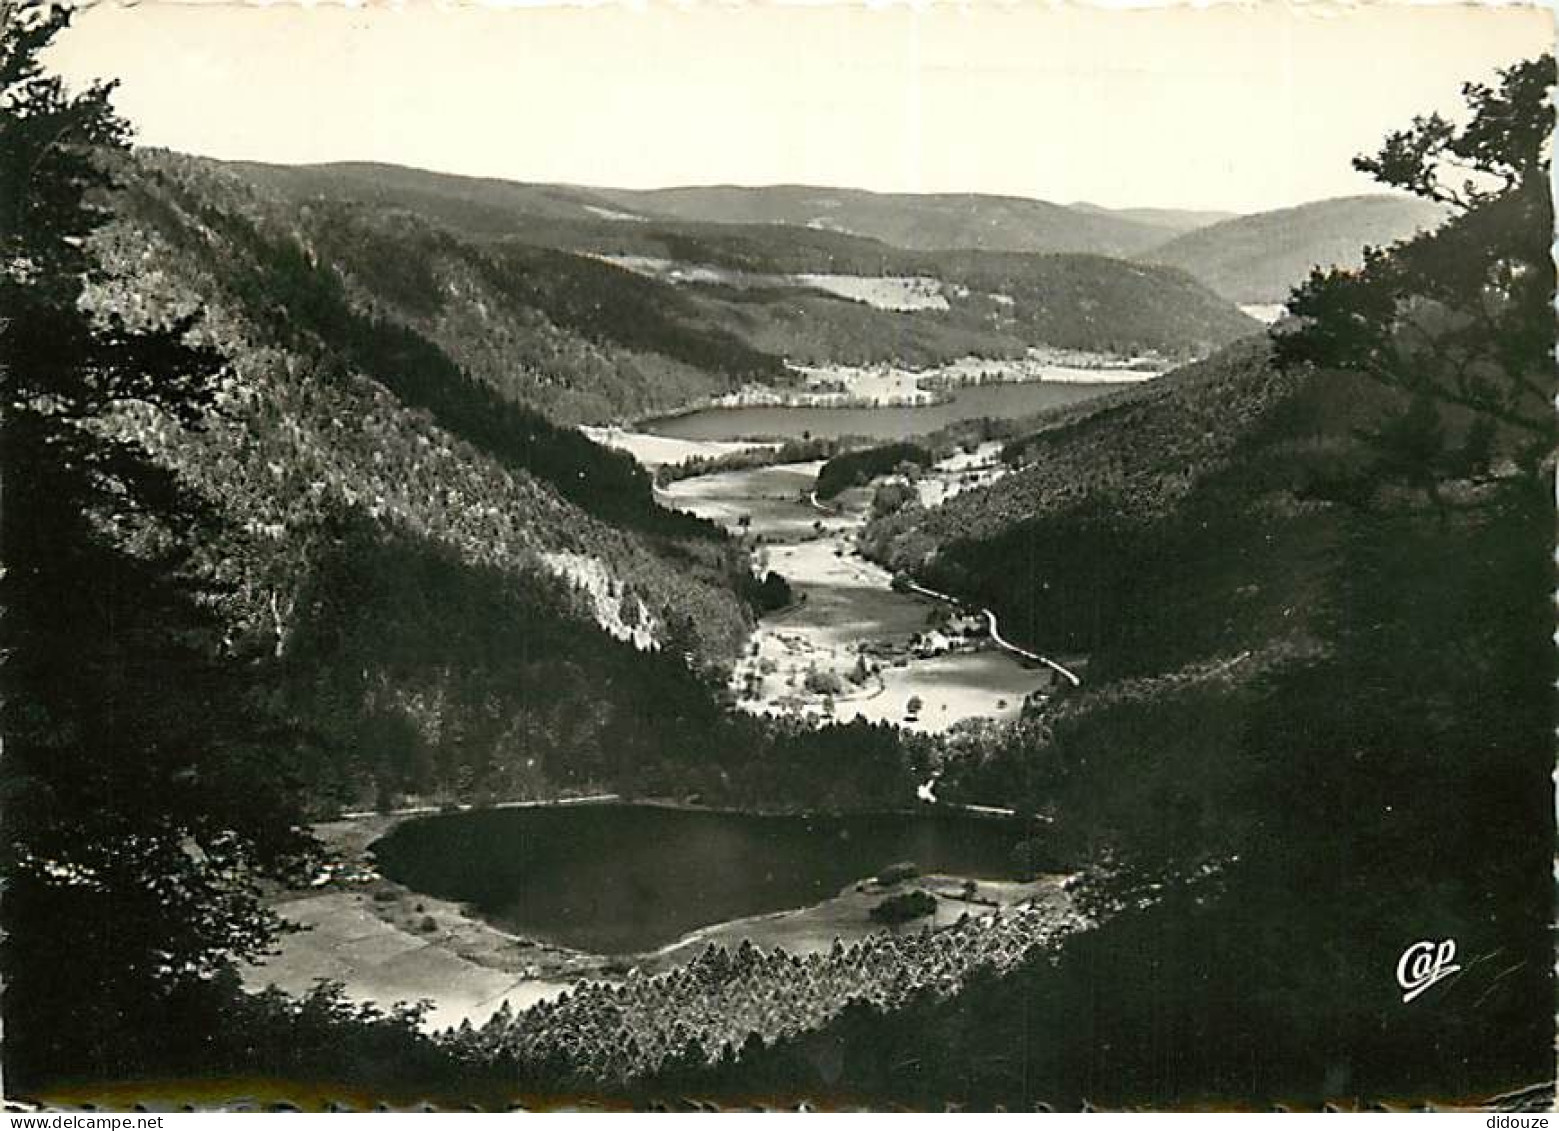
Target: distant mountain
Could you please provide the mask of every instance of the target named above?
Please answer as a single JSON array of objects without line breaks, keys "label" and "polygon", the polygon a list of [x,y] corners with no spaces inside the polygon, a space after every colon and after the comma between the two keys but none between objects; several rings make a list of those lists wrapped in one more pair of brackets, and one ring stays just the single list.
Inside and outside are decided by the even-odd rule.
[{"label": "distant mountain", "polygon": [[1112,210],[1085,204],[1069,206],[1026,198],[981,194],[886,194],[853,189],[800,186],[711,186],[642,190],[524,183],[455,175],[374,163],[334,163],[299,167],[233,161],[227,167],[249,180],[292,195],[349,196],[364,202],[405,207],[476,235],[520,235],[534,228],[537,220],[581,224],[669,221],[745,225],[785,225],[866,237],[900,248],[915,250],[963,249],[1032,252],[1070,252],[1129,257],[1162,243],[1167,237],[1225,218],[1230,214],[1150,209]]},{"label": "distant mountain", "polygon": [[[964,356],[1011,357],[1037,345],[1191,358],[1256,328],[1244,315],[1181,272],[1089,254],[964,250],[915,251],[824,227],[641,217],[687,199],[680,192],[640,194],[508,184],[374,165],[290,167],[211,163],[274,200],[292,202],[292,221],[359,288],[435,339],[465,365],[546,411],[571,421],[593,421],[674,406],[748,380],[784,380],[783,362],[930,365]],[[741,205],[789,199],[790,189],[739,191]],[[856,203],[891,199],[851,193]]]},{"label": "distant mountain", "polygon": [[1224,211],[1216,211],[1152,208],[1134,208],[1114,209],[1086,202],[1073,202],[1067,206],[1074,210],[1113,216],[1133,222],[1180,234],[1239,217],[1240,213]]},{"label": "distant mountain", "polygon": [[1079,209],[1035,199],[979,194],[888,194],[849,189],[802,186],[710,186],[643,191],[592,189],[627,211],[688,220],[751,224],[781,224],[825,229],[875,238],[896,247],[918,250],[964,249],[1031,252],[1075,252],[1124,257],[1146,249],[1162,240],[1164,225],[1098,209]]},{"label": "distant mountain", "polygon": [[294,166],[237,161],[220,163],[243,179],[289,196],[343,198],[411,210],[472,234],[513,235],[518,224],[536,221],[637,219],[588,189],[446,174],[396,165],[366,162],[345,162]]},{"label": "distant mountain", "polygon": [[1180,267],[1232,302],[1255,304],[1281,302],[1314,266],[1356,266],[1365,245],[1385,246],[1434,226],[1447,215],[1444,209],[1416,198],[1380,194],[1325,200],[1295,207],[1234,218],[1189,232],[1138,256],[1144,262]]}]

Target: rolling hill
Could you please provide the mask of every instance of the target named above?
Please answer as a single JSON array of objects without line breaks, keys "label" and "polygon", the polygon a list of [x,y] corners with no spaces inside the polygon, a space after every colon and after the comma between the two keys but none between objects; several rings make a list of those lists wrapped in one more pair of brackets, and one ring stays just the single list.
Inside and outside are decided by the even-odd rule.
[{"label": "rolling hill", "polygon": [[590,189],[626,211],[691,221],[798,226],[870,237],[896,247],[926,251],[953,249],[1031,252],[1069,252],[1126,257],[1160,241],[1167,230],[1184,231],[1195,223],[1165,222],[1161,218],[1088,207],[1067,206],[1034,199],[982,194],[892,194],[850,189],[782,185],[758,187],[718,186],[644,190]]},{"label": "rolling hill", "polygon": [[1146,250],[1172,236],[1227,218],[1229,214],[1153,209],[1112,210],[1089,204],[1062,205],[1035,199],[984,194],[899,194],[807,186],[696,186],[646,190],[525,183],[441,173],[376,163],[336,163],[306,166],[282,166],[233,161],[228,168],[249,180],[292,195],[351,196],[364,202],[408,208],[477,235],[519,234],[540,221],[586,224],[659,221],[800,227],[864,237],[909,250],[947,249],[1089,253],[1122,257]]},{"label": "rolling hill", "polygon": [[[403,181],[394,176],[343,179],[334,172],[263,167],[257,181],[219,163],[166,152],[147,152],[140,160],[158,174],[153,197],[187,196],[191,203],[257,219],[301,244],[342,281],[354,300],[376,315],[425,336],[473,376],[507,397],[566,423],[603,421],[669,410],[753,380],[784,380],[783,359],[750,346],[686,294],[585,255],[572,254],[539,243],[481,238],[482,225],[441,209],[440,198],[398,194]],[[539,217],[534,222],[544,228],[559,222]]]},{"label": "rolling hill", "polygon": [[1159,229],[1167,233],[1178,235],[1239,217],[1239,213],[1224,211],[1213,211],[1143,207],[1133,208],[1108,208],[1088,202],[1078,201],[1067,205],[1073,210],[1113,216]]},{"label": "rolling hill", "polygon": [[397,165],[365,162],[346,162],[309,165],[280,165],[244,161],[222,162],[229,171],[246,180],[292,198],[320,197],[357,200],[379,206],[401,208],[431,217],[454,229],[490,236],[513,234],[516,225],[536,221],[637,220],[645,217],[630,215],[587,189],[446,174]]},{"label": "rolling hill", "polygon": [[[1240,312],[1180,272],[1091,254],[905,250],[874,238],[815,227],[648,218],[635,222],[602,216],[601,192],[481,181],[378,166],[214,166],[269,200],[291,202],[296,221],[358,286],[436,338],[462,361],[565,420],[592,421],[664,409],[751,380],[783,380],[783,362],[930,365],[964,356],[1009,357],[1042,346],[1191,358],[1255,328]],[[919,301],[904,305],[874,297],[883,288],[918,288]],[[606,211],[637,208],[613,196]],[[441,301],[450,287],[463,299]]]},{"label": "rolling hill", "polygon": [[1240,303],[1280,303],[1314,266],[1358,266],[1363,246],[1386,246],[1436,224],[1447,216],[1447,210],[1413,197],[1377,194],[1320,201],[1285,209],[1237,217],[1194,230],[1139,255],[1142,261],[1181,268],[1227,299]]}]

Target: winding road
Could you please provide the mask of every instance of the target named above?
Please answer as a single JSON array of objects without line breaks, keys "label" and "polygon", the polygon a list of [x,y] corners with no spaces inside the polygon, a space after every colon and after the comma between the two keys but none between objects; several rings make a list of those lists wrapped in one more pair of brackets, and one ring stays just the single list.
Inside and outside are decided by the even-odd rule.
[{"label": "winding road", "polygon": [[[992,641],[1004,650],[1033,662],[1044,664],[1069,681],[1073,687],[1080,687],[1082,681],[1078,675],[1052,659],[1025,649],[1005,639],[999,632],[997,617],[991,609],[982,607],[981,612],[986,619]],[[964,604],[953,596],[930,589],[913,581],[906,581],[906,587],[912,591],[960,608]]]},{"label": "winding road", "polygon": [[[968,718],[1015,718],[1039,681],[1031,669],[1043,665],[1074,687],[1081,682],[1077,674],[994,633],[991,647],[929,655],[915,655],[910,641],[926,629],[926,601],[957,605],[955,599],[920,586],[893,585],[890,572],[862,557],[854,539],[865,521],[870,492],[824,501],[817,495],[816,480],[821,460],[723,472],[680,480],[661,494],[663,503],[703,515],[762,543],[763,567],[785,575],[798,599],[788,609],[763,617],[732,678],[744,710],[866,720],[937,732]],[[829,696],[805,685],[816,672],[834,674],[843,685]],[[875,679],[849,678],[866,653]],[[919,700],[924,710],[907,713],[907,702]]]},{"label": "winding road", "polygon": [[826,505],[819,501],[816,491],[813,490],[808,493],[808,501],[813,508],[826,515],[837,517],[840,513],[838,509]]}]

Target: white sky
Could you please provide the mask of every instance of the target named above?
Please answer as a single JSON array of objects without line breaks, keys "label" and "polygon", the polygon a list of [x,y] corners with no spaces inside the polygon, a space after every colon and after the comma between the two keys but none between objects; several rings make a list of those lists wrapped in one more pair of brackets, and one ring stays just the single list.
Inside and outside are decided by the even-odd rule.
[{"label": "white sky", "polygon": [[416,2],[356,7],[149,2],[132,7],[104,4],[80,14],[49,60],[71,80],[120,77],[116,106],[137,128],[139,142],[220,157],[295,163],[366,159],[517,180],[643,187],[720,183],[807,183],[899,191],[979,191],[1111,205],[1256,210],[1373,189],[1348,161],[1417,113],[1458,107],[1460,82],[1551,48],[1551,14],[1532,7],[1366,5],[1352,9],[1260,3],[1242,7],[1121,11],[1023,2],[930,7],[799,5],[478,8]]}]

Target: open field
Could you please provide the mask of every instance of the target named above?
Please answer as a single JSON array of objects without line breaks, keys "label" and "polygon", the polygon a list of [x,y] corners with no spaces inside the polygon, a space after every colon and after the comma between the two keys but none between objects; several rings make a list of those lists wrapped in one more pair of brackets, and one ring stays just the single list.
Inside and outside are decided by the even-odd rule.
[{"label": "open field", "polygon": [[978,919],[1025,904],[1054,909],[1058,915],[1070,907],[1070,898],[1062,886],[1065,876],[1043,876],[1028,882],[978,880],[971,898],[964,895],[965,878],[946,875],[928,875],[887,887],[866,879],[845,887],[834,897],[815,906],[747,918],[701,930],[645,958],[641,965],[648,970],[659,970],[690,960],[712,943],[734,948],[747,940],[765,950],[780,947],[793,956],[828,952],[836,939],[847,945],[887,928],[871,920],[869,911],[889,895],[918,890],[937,896],[936,912],[896,928],[916,932],[928,926],[937,930],[954,925],[964,913]]},{"label": "open field", "polygon": [[747,532],[768,542],[789,542],[814,535],[816,521],[830,522],[829,517],[802,502],[812,487],[823,461],[813,461],[714,474],[676,481],[659,490],[660,502],[718,523],[735,532],[743,518],[748,520]]},{"label": "open field", "polygon": [[1240,310],[1247,315],[1265,324],[1269,325],[1279,320],[1286,312],[1285,305],[1276,303],[1256,303],[1252,304],[1240,304]]},{"label": "open field", "polygon": [[746,442],[688,440],[631,431],[618,427],[586,427],[579,429],[597,443],[627,452],[648,469],[652,470],[662,465],[680,463],[691,458],[712,458],[738,451],[778,447],[777,443],[760,441]]},{"label": "open field", "polygon": [[[425,1023],[430,1031],[455,1026],[468,1019],[475,1025],[489,1017],[506,999],[515,1010],[564,991],[569,982],[544,980],[515,960],[521,952],[489,928],[472,922],[456,907],[419,895],[415,902],[426,909],[416,917],[437,924],[432,930],[403,929],[385,921],[374,910],[370,893],[360,890],[309,895],[281,902],[276,908],[285,919],[305,929],[282,937],[276,955],[243,970],[244,984],[255,991],[271,985],[299,997],[323,979],[342,982],[347,998],[386,1008],[397,1002],[433,1001]],[[486,936],[488,945],[474,953],[472,947]]]},{"label": "open field", "polygon": [[[937,731],[972,717],[1005,721],[1017,718],[1027,695],[1051,684],[1050,673],[1016,664],[1005,653],[987,650],[916,659],[902,668],[888,667],[881,672],[882,694],[853,702],[836,710],[836,716],[845,722],[856,715],[872,722],[893,722],[912,730]],[[906,716],[905,707],[912,697],[921,699],[924,704],[913,722]]]},{"label": "open field", "polygon": [[950,306],[944,294],[942,281],[926,276],[895,276],[822,273],[780,274],[747,272],[708,264],[685,263],[658,257],[622,254],[597,256],[602,260],[642,275],[675,285],[700,284],[724,286],[742,289],[782,289],[805,286],[884,311],[948,310]]},{"label": "open field", "polygon": [[944,295],[942,281],[926,276],[868,276],[837,274],[803,274],[792,277],[802,284],[885,311],[950,310],[950,304]]},{"label": "open field", "polygon": [[1008,474],[1011,469],[998,458],[1004,445],[1000,440],[980,444],[974,452],[959,451],[936,464],[931,473],[917,480],[916,489],[921,505],[928,508],[937,506],[965,490],[987,486]]}]

